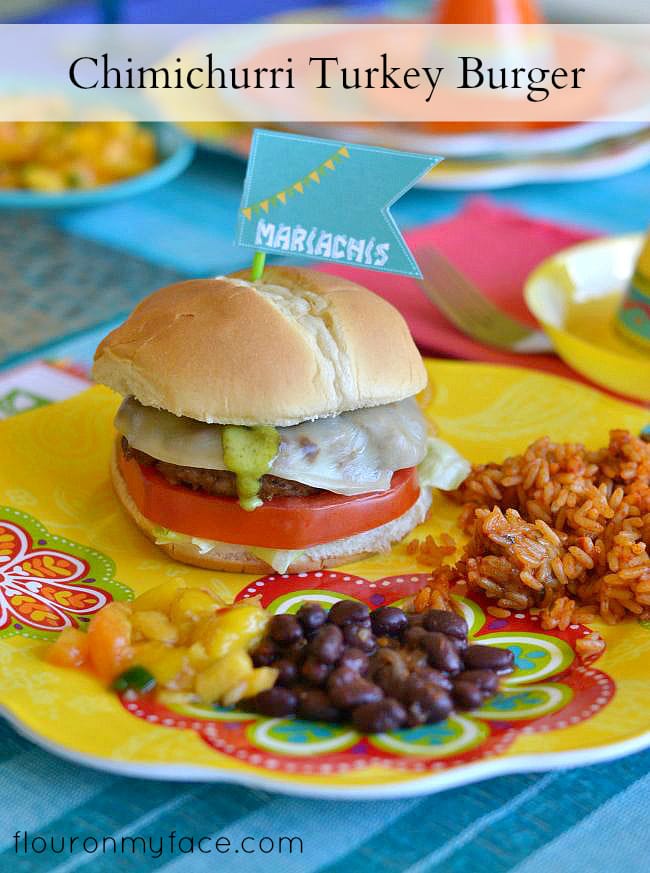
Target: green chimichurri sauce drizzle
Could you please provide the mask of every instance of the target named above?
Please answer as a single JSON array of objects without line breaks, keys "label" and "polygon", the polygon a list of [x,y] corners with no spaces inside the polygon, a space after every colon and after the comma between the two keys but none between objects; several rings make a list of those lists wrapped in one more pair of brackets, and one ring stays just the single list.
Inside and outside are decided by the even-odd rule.
[{"label": "green chimichurri sauce drizzle", "polygon": [[252,427],[232,425],[224,425],[222,429],[222,441],[224,462],[228,470],[235,473],[240,506],[250,512],[262,504],[262,500],[258,497],[261,477],[266,474],[278,452],[280,438],[276,428],[269,426],[256,426]]}]

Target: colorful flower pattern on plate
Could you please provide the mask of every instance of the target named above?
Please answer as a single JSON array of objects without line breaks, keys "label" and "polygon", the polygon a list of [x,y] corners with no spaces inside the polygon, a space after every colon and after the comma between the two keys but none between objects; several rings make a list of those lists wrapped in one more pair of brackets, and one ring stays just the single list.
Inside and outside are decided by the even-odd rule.
[{"label": "colorful flower pattern on plate", "polygon": [[[483,643],[510,648],[516,656],[516,671],[502,680],[500,692],[473,713],[458,713],[442,723],[363,737],[348,725],[328,724],[291,719],[266,718],[236,710],[176,703],[151,696],[123,695],[122,704],[135,716],[164,726],[194,730],[202,740],[217,751],[267,771],[319,775],[357,771],[377,765],[412,772],[432,772],[495,756],[505,751],[519,733],[541,732],[566,727],[590,718],[608,704],[616,690],[611,678],[591,666],[595,658],[582,661],[575,655],[575,642],[591,630],[575,624],[565,631],[540,632],[538,617],[518,612],[506,619],[489,617],[481,600],[457,597],[470,629],[470,636]],[[305,600],[315,600],[327,607],[341,598],[356,599],[374,608],[390,604],[398,605],[424,585],[428,574],[388,577],[374,581],[347,574],[325,571],[288,576],[270,575],[249,584],[236,595],[238,601],[257,596],[271,613],[295,613]]]},{"label": "colorful flower pattern on plate", "polygon": [[131,591],[113,580],[114,562],[98,552],[59,536],[51,535],[43,525],[31,516],[8,507],[0,507],[0,636],[20,635],[51,640],[55,634],[67,627],[78,626],[113,599],[128,599]]}]

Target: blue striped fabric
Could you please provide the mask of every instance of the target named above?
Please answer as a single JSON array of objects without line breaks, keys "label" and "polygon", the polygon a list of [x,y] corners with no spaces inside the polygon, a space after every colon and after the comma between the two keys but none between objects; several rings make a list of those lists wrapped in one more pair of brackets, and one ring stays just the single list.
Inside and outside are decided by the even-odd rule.
[{"label": "blue striped fabric", "polygon": [[[75,767],[35,748],[0,723],[0,785],[6,798],[12,799],[0,809],[0,868],[9,870],[18,858],[19,869],[46,873],[79,870],[91,863],[93,872],[121,870],[185,873],[212,869],[219,863],[231,873],[248,870],[311,873],[363,873],[378,871],[410,873],[545,873],[550,869],[575,873],[599,873],[620,868],[630,873],[647,872],[647,835],[650,824],[650,751],[614,763],[543,775],[506,776],[422,799],[346,802],[305,800],[237,787],[150,782],[107,775]],[[303,852],[247,855],[242,852],[219,856],[163,852],[158,858],[138,850],[123,857],[100,853],[86,854],[74,846],[73,852],[33,854],[16,853],[14,835],[18,830],[51,840],[57,849],[62,838],[141,836],[156,843],[174,830],[178,836],[227,836],[235,847],[246,837],[300,836]]]},{"label": "blue striped fabric", "polygon": [[[148,782],[95,772],[66,763],[32,746],[0,722],[0,787],[6,800],[0,809],[0,868],[31,871],[122,870],[191,873],[204,870],[351,873],[407,871],[411,873],[549,873],[597,873],[617,869],[638,873],[649,869],[647,836],[650,831],[650,751],[610,764],[543,775],[519,775],[503,777],[426,798],[376,802],[341,802],[295,799],[232,786]],[[247,256],[232,247],[234,219],[243,176],[240,164],[203,154],[186,176],[133,202],[56,217],[63,228],[183,272],[198,274],[221,272],[244,263]],[[535,214],[614,232],[636,230],[647,224],[650,169],[605,182],[517,188],[499,193],[496,199]],[[175,830],[178,836],[227,836],[236,847],[244,837],[300,836],[304,851],[248,855],[241,851],[224,855],[128,853],[124,857],[82,853],[77,842],[73,853],[16,854],[13,835],[19,830],[49,838],[146,836],[157,840]],[[414,191],[394,211],[403,227],[446,215],[462,204],[461,194]],[[50,353],[87,361],[99,335],[92,332],[53,347]]]}]

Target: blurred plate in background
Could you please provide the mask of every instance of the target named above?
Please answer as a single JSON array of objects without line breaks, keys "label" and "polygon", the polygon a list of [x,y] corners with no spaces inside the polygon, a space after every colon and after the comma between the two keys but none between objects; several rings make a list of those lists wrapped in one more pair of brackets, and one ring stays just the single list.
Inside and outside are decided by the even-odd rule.
[{"label": "blurred plate in background", "polygon": [[[415,130],[412,139],[401,129],[397,138],[390,124],[376,125],[369,137],[367,129],[357,125],[323,125],[301,125],[301,132],[307,135],[324,136],[350,143],[363,142],[385,147],[406,149],[426,153],[438,153],[446,156],[445,161],[417,182],[415,187],[456,190],[488,190],[523,184],[607,178],[643,167],[650,162],[650,128],[644,128],[625,137],[614,137],[573,150],[514,156],[486,155],[469,159],[457,158],[441,144],[433,145],[432,138]],[[181,128],[203,148],[247,160],[252,128],[246,124],[197,122],[184,124]],[[297,132],[296,125],[285,125],[286,129]],[[603,126],[593,124],[602,131]]]},{"label": "blurred plate in background", "polygon": [[50,193],[21,189],[0,189],[0,209],[40,210],[61,209],[102,205],[146,192],[162,185],[181,174],[187,167],[191,161],[195,152],[195,143],[176,127],[160,123],[145,124],[152,132],[155,138],[158,161],[151,169],[120,182],[84,189],[72,189],[60,192]]},{"label": "blurred plate in background", "polygon": [[[493,189],[521,184],[604,178],[637,169],[650,162],[650,126],[642,121],[596,121],[524,128],[515,124],[501,124],[482,129],[478,124],[390,123],[283,123],[282,127],[295,133],[333,138],[340,141],[443,155],[447,160],[417,183],[422,188],[468,190]],[[616,109],[625,102],[636,107],[640,118],[650,92],[650,73],[638,52],[616,40],[606,41],[585,29],[584,33],[555,33],[555,51],[581,58],[582,66],[591,67],[596,58],[602,81],[598,82],[598,114],[616,117]],[[248,156],[251,124],[207,123],[182,125],[203,147],[244,158]],[[327,11],[327,15],[317,9],[303,17],[310,21],[325,21],[329,24],[359,20],[370,21],[368,14],[351,19],[351,13]],[[233,46],[233,62],[241,62],[242,48]],[[254,47],[248,46],[243,50],[247,57],[254,53]],[[280,20],[299,20],[293,13],[290,18],[281,15]],[[386,23],[389,18],[371,18]]]}]

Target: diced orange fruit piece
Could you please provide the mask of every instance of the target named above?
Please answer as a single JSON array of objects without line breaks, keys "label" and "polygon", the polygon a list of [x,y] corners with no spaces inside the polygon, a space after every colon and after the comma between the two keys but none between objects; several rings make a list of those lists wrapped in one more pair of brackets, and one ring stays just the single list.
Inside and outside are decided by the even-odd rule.
[{"label": "diced orange fruit piece", "polygon": [[190,665],[187,653],[187,649],[178,647],[170,650],[166,654],[156,666],[155,673],[157,680],[161,685],[171,689],[182,690],[190,688],[193,681],[193,672]]},{"label": "diced orange fruit piece", "polygon": [[246,682],[253,669],[253,665],[250,657],[244,650],[235,650],[213,663],[203,671],[197,674],[194,687],[201,700],[208,703],[219,702],[227,691],[242,682]]},{"label": "diced orange fruit piece", "polygon": [[170,607],[170,617],[173,623],[180,627],[187,622],[196,622],[207,614],[216,612],[218,605],[210,594],[197,588],[186,588],[178,592]]},{"label": "diced orange fruit piece", "polygon": [[94,670],[101,679],[108,684],[129,666],[132,657],[131,638],[131,626],[128,607],[122,603],[114,602],[104,607],[91,619],[87,633],[89,660]]},{"label": "diced orange fruit piece", "polygon": [[165,614],[166,613],[154,610],[142,610],[133,614],[132,619],[132,624],[133,630],[140,633],[144,638],[171,644],[177,642],[178,638],[178,630]]},{"label": "diced orange fruit piece", "polygon": [[275,668],[266,666],[264,667],[255,668],[249,676],[245,692],[242,696],[247,697],[251,697],[274,686],[279,671]]},{"label": "diced orange fruit piece", "polygon": [[50,646],[45,657],[50,664],[63,667],[82,667],[88,660],[88,638],[86,634],[75,628],[69,627],[61,631],[55,643]]},{"label": "diced orange fruit piece", "polygon": [[134,646],[133,652],[133,663],[146,668],[156,679],[159,686],[179,690],[188,687],[191,683],[191,671],[187,649],[180,647],[171,647],[159,642],[152,641]]},{"label": "diced orange fruit piece", "polygon": [[268,621],[268,616],[265,611],[256,605],[242,605],[221,611],[200,625],[197,638],[204,645],[209,656],[214,659],[223,657],[233,649],[247,649],[252,648],[259,642]]},{"label": "diced orange fruit piece", "polygon": [[197,671],[205,668],[209,664],[210,659],[205,648],[201,642],[195,642],[188,648],[188,654],[192,668]]},{"label": "diced orange fruit piece", "polygon": [[261,667],[252,670],[244,679],[232,687],[222,696],[221,703],[225,706],[231,706],[236,704],[244,698],[251,697],[260,692],[269,689],[274,685],[278,675],[278,670],[271,667]]},{"label": "diced orange fruit piece", "polygon": [[162,658],[169,647],[159,641],[145,641],[147,642],[138,643],[133,646],[133,664],[143,667],[152,673],[156,663]]}]

